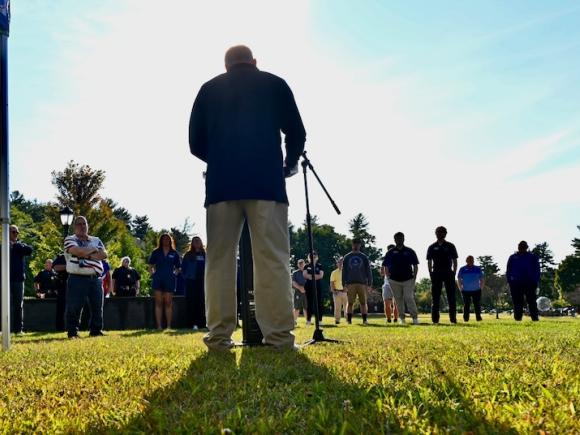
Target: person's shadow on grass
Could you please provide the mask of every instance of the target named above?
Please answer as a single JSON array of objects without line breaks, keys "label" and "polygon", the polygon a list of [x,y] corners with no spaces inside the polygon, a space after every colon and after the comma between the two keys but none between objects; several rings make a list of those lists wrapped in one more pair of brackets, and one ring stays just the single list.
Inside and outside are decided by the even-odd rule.
[{"label": "person's shadow on grass", "polygon": [[206,353],[193,361],[184,376],[172,385],[156,391],[147,398],[147,408],[123,427],[93,427],[96,432],[120,430],[124,432],[167,433],[219,433],[228,428],[235,433],[306,433],[319,432],[330,433],[401,432],[394,416],[377,410],[374,399],[369,396],[369,390],[340,380],[327,368],[314,363],[302,352],[278,352],[271,348],[260,348],[237,349],[234,353]]}]

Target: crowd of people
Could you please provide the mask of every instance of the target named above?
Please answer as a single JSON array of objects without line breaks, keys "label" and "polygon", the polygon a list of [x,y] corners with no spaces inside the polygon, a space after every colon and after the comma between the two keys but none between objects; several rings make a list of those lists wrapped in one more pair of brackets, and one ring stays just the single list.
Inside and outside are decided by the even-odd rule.
[{"label": "crowd of people", "polygon": [[[45,261],[43,270],[37,273],[33,281],[37,299],[56,299],[56,329],[60,331],[66,330],[70,338],[77,338],[83,310],[88,309],[90,313],[89,327],[91,336],[103,335],[103,305],[105,297],[137,297],[141,289],[141,276],[131,265],[131,258],[123,257],[112,273],[107,258],[107,252],[102,241],[88,233],[89,226],[85,216],[76,216],[73,225],[73,234],[64,239],[63,253]],[[150,255],[148,261],[155,304],[156,325],[158,329],[171,327],[173,310],[172,303],[179,276],[183,282],[187,308],[189,326],[195,330],[206,328],[204,286],[205,248],[200,237],[193,237],[188,250],[182,257],[175,249],[174,240],[170,234],[164,232],[159,238],[157,247]],[[25,270],[25,259],[33,254],[33,248],[19,240],[20,231],[16,225],[10,225],[10,264],[11,330],[18,334],[24,332],[23,309]]]},{"label": "crowd of people", "polygon": [[[110,273],[105,246],[98,238],[88,234],[88,222],[82,215],[74,219],[74,233],[64,240],[64,253],[45,261],[44,269],[36,274],[33,281],[37,297],[41,299],[53,298],[57,300],[57,330],[67,330],[69,338],[77,337],[83,309],[88,308],[90,312],[90,336],[103,335],[103,297],[136,297],[140,291],[141,276],[131,265],[130,257],[123,257],[118,267]],[[179,276],[184,283],[187,310],[191,329],[206,329],[205,292],[204,280],[206,257],[204,245],[200,237],[195,236],[183,256],[176,250],[171,234],[163,233],[148,260],[155,306],[156,328],[170,328],[172,323],[173,301]],[[437,240],[428,247],[426,258],[431,282],[432,302],[431,319],[434,324],[439,323],[442,291],[445,287],[450,323],[456,323],[456,288],[460,290],[463,300],[463,321],[469,321],[472,305],[476,321],[481,321],[481,294],[485,281],[482,268],[474,264],[474,256],[467,255],[464,266],[458,268],[458,256],[456,246],[446,240],[447,232],[446,227],[438,227],[435,231]],[[388,246],[381,264],[382,287],[385,321],[405,324],[408,312],[414,325],[418,323],[418,312],[415,300],[415,288],[419,262],[416,252],[405,244],[405,235],[398,231],[394,236],[394,244]],[[361,250],[361,240],[355,238],[352,242],[352,251],[335,259],[336,267],[330,275],[329,281],[333,304],[335,324],[340,324],[343,315],[348,325],[352,323],[353,309],[358,299],[363,324],[368,324],[367,296],[373,284],[371,264],[368,258]],[[518,244],[518,251],[508,258],[506,274],[512,297],[515,320],[522,320],[526,302],[532,320],[537,321],[536,289],[540,278],[539,258],[530,252],[526,241]],[[315,250],[313,257],[297,260],[297,269],[290,275],[294,294],[294,320],[296,325],[301,311],[305,314],[306,325],[311,325],[313,316],[317,315],[320,323],[324,311],[323,282],[325,271]],[[10,283],[12,330],[17,333],[23,331],[24,257],[32,256],[32,248],[19,240],[19,229],[14,225],[10,226],[11,245],[11,278]]]},{"label": "crowd of people", "polygon": [[[455,245],[446,240],[447,229],[441,225],[435,229],[436,241],[428,247],[426,257],[431,284],[432,303],[431,320],[433,324],[439,324],[442,291],[445,287],[449,311],[449,321],[457,324],[456,289],[460,290],[463,301],[463,321],[469,322],[472,305],[476,321],[481,321],[481,297],[485,279],[482,268],[474,264],[474,258],[471,254],[466,257],[466,264],[458,269],[458,254]],[[416,252],[405,245],[405,236],[401,231],[394,235],[394,244],[388,246],[381,265],[381,274],[384,278],[382,289],[385,319],[388,324],[396,320],[400,324],[406,324],[406,313],[410,314],[413,324],[419,324],[418,312],[415,300],[415,291],[419,262]],[[371,265],[367,256],[361,252],[361,240],[353,239],[351,252],[336,259],[336,267],[330,275],[330,288],[333,300],[335,324],[340,324],[343,312],[348,324],[352,324],[352,315],[355,302],[358,298],[363,325],[368,323],[367,296],[372,287]],[[540,278],[540,265],[538,257],[530,251],[527,243],[523,241],[518,244],[518,251],[509,257],[506,274],[513,302],[515,320],[521,321],[526,302],[532,321],[539,320],[536,293]],[[314,251],[314,258],[307,263],[302,259],[298,260],[297,269],[292,275],[292,286],[294,290],[294,318],[296,324],[300,311],[304,311],[307,325],[311,325],[311,317],[318,313],[318,320],[322,321],[323,304],[322,285],[316,284],[316,299],[314,293],[313,278],[318,283],[324,276],[324,270],[318,261],[318,255]]]}]

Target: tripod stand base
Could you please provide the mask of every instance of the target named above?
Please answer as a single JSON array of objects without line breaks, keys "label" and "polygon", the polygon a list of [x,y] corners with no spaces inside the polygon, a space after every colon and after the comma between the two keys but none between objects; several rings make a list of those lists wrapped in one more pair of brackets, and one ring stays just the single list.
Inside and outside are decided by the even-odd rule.
[{"label": "tripod stand base", "polygon": [[314,332],[313,337],[312,339],[304,343],[304,346],[318,343],[323,342],[336,343],[340,343],[340,340],[328,339],[324,337],[322,329],[317,328]]}]

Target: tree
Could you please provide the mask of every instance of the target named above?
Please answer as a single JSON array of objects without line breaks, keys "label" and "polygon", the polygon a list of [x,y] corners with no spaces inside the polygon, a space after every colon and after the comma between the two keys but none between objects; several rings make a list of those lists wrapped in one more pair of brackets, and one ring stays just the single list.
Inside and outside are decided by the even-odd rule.
[{"label": "tree", "polygon": [[561,298],[573,305],[580,306],[580,256],[573,255],[569,255],[561,262],[555,274],[555,284],[560,293]]},{"label": "tree", "polygon": [[14,206],[18,207],[19,210],[31,217],[33,221],[38,222],[42,221],[45,216],[45,209],[44,205],[40,203],[36,200],[32,201],[25,199],[24,195],[18,191],[13,191],[10,195],[10,203]]},{"label": "tree", "polygon": [[507,282],[505,276],[499,275],[500,268],[494,260],[492,256],[481,256],[477,258],[484,275],[485,282],[482,291],[482,306],[494,307],[497,309],[504,306],[508,300],[507,295]]},{"label": "tree", "polygon": [[152,231],[152,228],[146,215],[142,216],[138,216],[136,215],[132,222],[132,234],[137,238],[144,241],[148,232]]},{"label": "tree", "polygon": [[415,292],[415,298],[417,307],[420,312],[431,312],[432,300],[432,294],[431,290],[432,284],[431,280],[428,278],[423,278],[416,283]]},{"label": "tree", "polygon": [[[580,238],[574,238],[572,241],[572,246],[574,247],[576,256],[580,257]],[[576,229],[580,230],[580,225],[576,227],[578,228]]]},{"label": "tree", "polygon": [[186,219],[182,227],[182,228],[171,227],[170,232],[175,242],[176,249],[178,252],[183,254],[189,246],[191,239],[190,233],[191,235],[192,226],[188,219]]},{"label": "tree", "polygon": [[70,207],[74,211],[76,215],[87,215],[90,210],[98,205],[101,199],[98,191],[102,188],[105,177],[105,172],[101,170],[96,170],[87,165],[80,165],[71,160],[63,171],[57,172],[52,170],[52,183],[57,189],[57,199],[61,205]]},{"label": "tree", "polygon": [[531,251],[538,256],[540,263],[540,267],[541,275],[539,289],[540,287],[540,295],[547,297],[552,300],[557,299],[558,295],[554,285],[555,273],[555,269],[554,267],[556,264],[553,257],[553,254],[549,247],[547,242],[537,244]]}]

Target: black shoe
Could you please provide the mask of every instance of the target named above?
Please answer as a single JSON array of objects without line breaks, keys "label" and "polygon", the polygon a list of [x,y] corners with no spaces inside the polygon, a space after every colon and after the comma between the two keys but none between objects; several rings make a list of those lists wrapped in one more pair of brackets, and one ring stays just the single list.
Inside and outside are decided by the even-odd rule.
[{"label": "black shoe", "polygon": [[78,339],[80,338],[78,334],[69,334],[68,337],[70,339]]},{"label": "black shoe", "polygon": [[477,320],[476,321],[480,322],[480,321],[484,320],[480,317],[479,317],[475,319]]},{"label": "black shoe", "polygon": [[89,334],[90,337],[92,337],[105,336],[105,334],[101,331],[91,331]]}]

